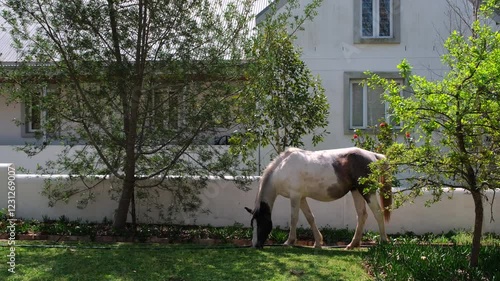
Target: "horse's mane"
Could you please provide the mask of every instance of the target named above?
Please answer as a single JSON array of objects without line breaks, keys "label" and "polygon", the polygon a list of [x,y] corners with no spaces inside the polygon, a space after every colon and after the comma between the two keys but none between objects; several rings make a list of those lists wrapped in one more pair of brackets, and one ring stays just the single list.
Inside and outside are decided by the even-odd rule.
[{"label": "horse's mane", "polygon": [[301,149],[297,148],[288,148],[287,150],[279,154],[266,168],[263,173],[259,186],[258,193],[256,199],[254,212],[261,208],[260,207],[262,199],[263,190],[267,188],[268,188],[270,179],[271,179],[273,173],[277,166],[292,153],[298,151],[302,151]]}]

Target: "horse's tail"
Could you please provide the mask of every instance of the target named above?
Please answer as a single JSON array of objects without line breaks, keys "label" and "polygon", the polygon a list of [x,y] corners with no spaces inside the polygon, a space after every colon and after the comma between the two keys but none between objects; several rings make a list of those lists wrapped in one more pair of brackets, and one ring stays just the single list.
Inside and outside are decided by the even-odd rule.
[{"label": "horse's tail", "polygon": [[382,205],[384,212],[384,217],[386,222],[389,222],[391,214],[392,196],[392,188],[390,182],[386,182],[384,176],[382,176],[381,179],[382,187],[380,191],[380,196]]},{"label": "horse's tail", "polygon": [[[384,213],[384,217],[386,222],[389,222],[391,214],[392,196],[392,190],[391,181],[387,182],[385,177],[383,174],[380,179],[382,186],[379,193],[380,195],[381,203]],[[378,159],[383,159],[387,158],[385,156],[381,154],[377,154],[376,157]],[[388,168],[387,164],[384,164],[383,169],[387,172]]]}]

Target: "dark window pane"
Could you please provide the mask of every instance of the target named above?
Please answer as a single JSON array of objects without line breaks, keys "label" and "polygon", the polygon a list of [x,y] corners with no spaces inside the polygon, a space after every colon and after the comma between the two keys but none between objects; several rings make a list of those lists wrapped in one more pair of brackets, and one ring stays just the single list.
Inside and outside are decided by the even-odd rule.
[{"label": "dark window pane", "polygon": [[352,83],[352,89],[351,87],[352,93],[352,101],[351,116],[352,124],[350,124],[354,127],[362,127],[363,125],[363,86],[358,83]]},{"label": "dark window pane", "polygon": [[42,129],[41,128],[41,113],[40,109],[41,97],[41,92],[35,92],[37,93],[32,93],[28,106],[27,115],[29,123],[28,131],[31,132]]},{"label": "dark window pane", "polygon": [[385,105],[381,99],[382,92],[384,92],[382,88],[370,89],[369,87],[367,95],[367,116],[368,126],[376,125],[385,118]]},{"label": "dark window pane", "polygon": [[30,129],[34,131],[35,130],[40,130],[41,128],[41,116],[40,118],[41,113],[40,113],[39,109],[32,108],[31,113],[31,127]]},{"label": "dark window pane", "polygon": [[379,28],[379,36],[384,37],[391,36],[390,24],[391,16],[391,0],[378,0],[380,1],[379,6],[379,13],[380,17]]},{"label": "dark window pane", "polygon": [[369,37],[373,36],[373,0],[362,0],[362,36]]},{"label": "dark window pane", "polygon": [[[394,112],[392,108],[388,107],[388,103],[386,106],[386,116],[388,120],[387,121],[389,124],[395,128],[397,128],[401,126],[401,123],[399,119],[394,116]],[[406,93],[402,92],[401,95],[406,98],[409,97],[408,93],[404,94]],[[402,84],[402,81],[396,81],[399,86],[403,85]]]},{"label": "dark window pane", "polygon": [[179,121],[179,109],[180,105],[179,101],[180,93],[172,89],[159,89],[154,92],[153,101],[153,105],[154,119],[155,125],[159,130],[170,129],[178,129]]},{"label": "dark window pane", "polygon": [[179,105],[180,107],[179,101],[179,97],[177,92],[171,91],[170,93],[169,91],[168,112],[168,125],[170,129],[178,129],[179,121]]}]

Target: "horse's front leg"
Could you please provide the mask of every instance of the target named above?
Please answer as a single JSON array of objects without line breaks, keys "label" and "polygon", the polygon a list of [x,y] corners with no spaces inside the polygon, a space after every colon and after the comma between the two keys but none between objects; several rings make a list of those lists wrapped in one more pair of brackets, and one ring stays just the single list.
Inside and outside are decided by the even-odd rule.
[{"label": "horse's front leg", "polygon": [[284,244],[284,245],[291,246],[295,244],[296,240],[296,226],[298,221],[299,215],[300,202],[301,198],[298,196],[294,196],[290,195],[291,210],[290,229],[288,238]]},{"label": "horse's front leg", "polygon": [[306,198],[302,198],[301,201],[300,207],[310,226],[312,230],[315,241],[314,247],[317,248],[321,248],[321,247],[323,243],[323,238],[315,222],[315,219],[313,214],[307,202]]}]

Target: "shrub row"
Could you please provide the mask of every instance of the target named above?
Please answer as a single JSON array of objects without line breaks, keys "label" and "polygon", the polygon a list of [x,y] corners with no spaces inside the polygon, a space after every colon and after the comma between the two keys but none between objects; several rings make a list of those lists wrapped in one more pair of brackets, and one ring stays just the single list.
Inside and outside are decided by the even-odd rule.
[{"label": "shrub row", "polygon": [[[214,239],[222,241],[226,241],[238,239],[245,239],[250,240],[252,237],[252,230],[244,225],[236,223],[231,226],[222,227],[181,225],[153,224],[137,224],[135,228],[131,224],[127,224],[125,229],[119,230],[113,228],[111,220],[105,218],[99,223],[80,220],[69,220],[66,216],[62,216],[55,220],[45,217],[42,221],[36,220],[28,220],[18,219],[16,223],[16,234],[23,234],[55,235],[68,236],[88,236],[91,241],[95,241],[95,237],[104,236],[134,237],[139,241],[146,241],[149,237],[166,238],[172,243],[183,242],[189,242],[199,239]],[[345,243],[349,242],[353,235],[353,231],[348,229],[334,229],[329,227],[321,228],[324,239],[325,245],[337,245],[338,242]],[[269,240],[275,243],[284,243],[288,236],[288,230],[279,228],[274,228],[270,235]],[[311,229],[307,228],[299,227],[297,231],[298,240],[306,240],[310,241],[314,240]],[[5,216],[0,216],[0,234],[6,234],[8,223]],[[377,235],[369,233],[364,237],[370,241]]]}]

